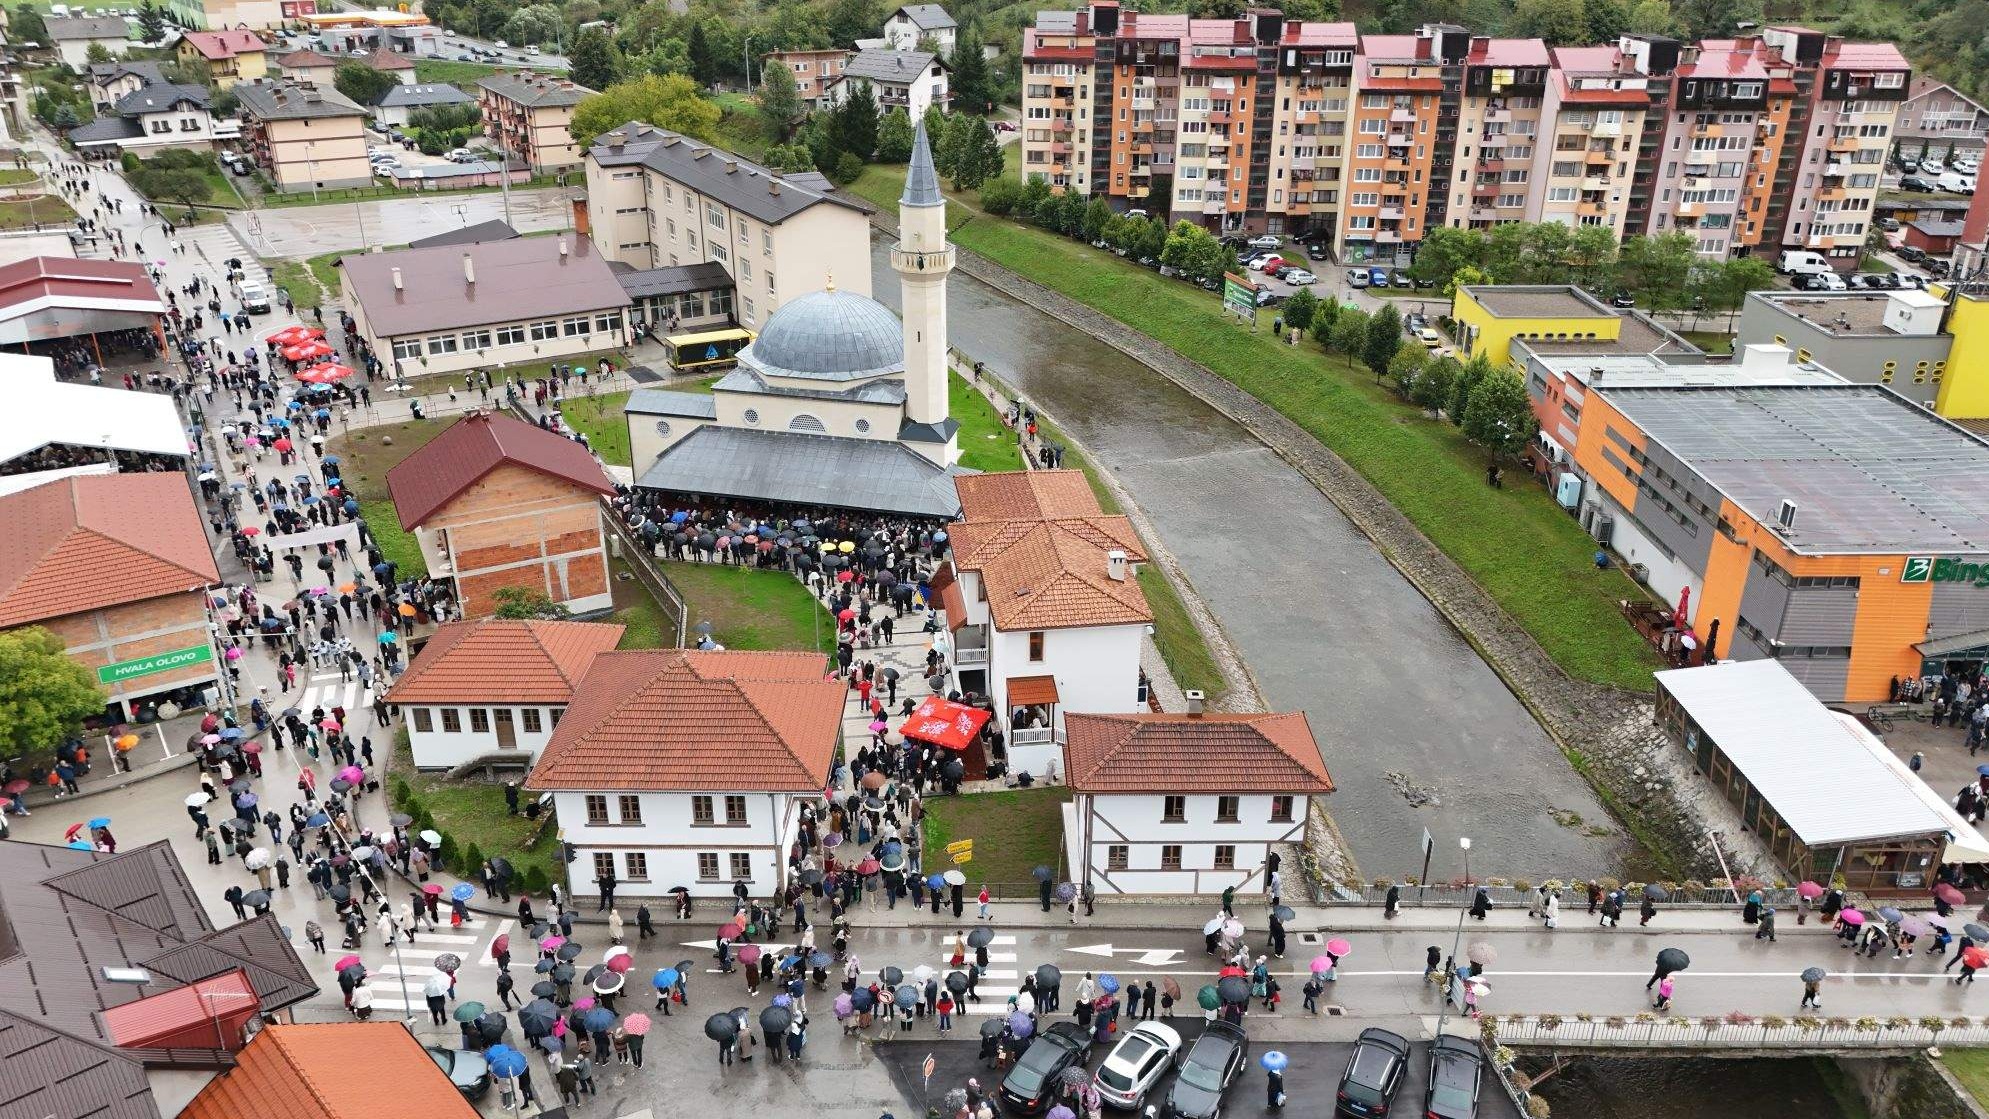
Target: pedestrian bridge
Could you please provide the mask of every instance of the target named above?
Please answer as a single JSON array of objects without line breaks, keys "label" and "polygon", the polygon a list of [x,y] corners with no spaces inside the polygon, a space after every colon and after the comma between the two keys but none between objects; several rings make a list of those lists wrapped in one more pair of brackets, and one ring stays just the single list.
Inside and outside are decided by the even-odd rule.
[{"label": "pedestrian bridge", "polygon": [[1989,1018],[1961,1016],[1838,1017],[1729,1014],[1721,1016],[1645,1013],[1632,1016],[1570,1015],[1487,1015],[1480,1023],[1490,1023],[1497,1044],[1529,1053],[1575,1053],[1611,1050],[1647,1053],[1739,1058],[1769,1055],[1864,1055],[1908,1052],[1934,1046],[1989,1047]]}]

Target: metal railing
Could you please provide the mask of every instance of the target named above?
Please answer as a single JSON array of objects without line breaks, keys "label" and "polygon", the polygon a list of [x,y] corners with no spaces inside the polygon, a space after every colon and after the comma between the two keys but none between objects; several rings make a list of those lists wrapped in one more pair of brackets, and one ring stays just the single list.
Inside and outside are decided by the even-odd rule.
[{"label": "metal railing", "polygon": [[[1405,907],[1451,908],[1469,905],[1480,888],[1487,892],[1495,908],[1530,907],[1535,897],[1535,888],[1523,889],[1513,885],[1434,883],[1425,888],[1400,881],[1398,904]],[[1712,908],[1739,908],[1733,891],[1724,887],[1702,887],[1689,890],[1673,887],[1654,903],[1661,907]],[[1355,887],[1337,886],[1328,904],[1375,906],[1385,904],[1389,887],[1369,885]],[[1586,878],[1565,881],[1561,887],[1563,913],[1586,912]],[[1759,888],[1764,904],[1776,907],[1785,915],[1794,915],[1799,899],[1794,888]],[[1624,886],[1626,913],[1635,913],[1643,898],[1643,885],[1634,883]]]},{"label": "metal railing", "polygon": [[649,549],[622,524],[617,511],[609,500],[604,498],[601,502],[603,519],[621,547],[622,557],[636,577],[664,611],[675,616],[675,648],[684,648],[686,644],[688,619],[688,609],[682,596],[654,563]]},{"label": "metal railing", "polygon": [[1764,1049],[1806,1051],[1854,1049],[1911,1050],[1935,1045],[1975,1047],[1989,1043],[1989,1019],[1943,1016],[1878,1018],[1773,1017],[1759,1018],[1741,1014],[1701,1017],[1645,1014],[1629,1017],[1500,1016],[1496,1022],[1496,1037],[1502,1045],[1608,1049]]}]

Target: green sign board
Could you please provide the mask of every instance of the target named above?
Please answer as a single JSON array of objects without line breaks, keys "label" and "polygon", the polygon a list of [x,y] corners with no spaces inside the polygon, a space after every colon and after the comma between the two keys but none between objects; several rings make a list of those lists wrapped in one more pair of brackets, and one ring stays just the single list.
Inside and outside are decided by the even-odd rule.
[{"label": "green sign board", "polygon": [[1989,563],[1964,562],[1958,559],[1942,557],[1908,557],[1902,569],[1901,580],[1906,583],[1964,583],[1979,587],[1989,587]]},{"label": "green sign board", "polygon": [[108,685],[169,670],[208,663],[214,659],[211,645],[204,643],[199,645],[100,666],[97,670],[99,682]]},{"label": "green sign board", "polygon": [[1256,310],[1256,297],[1257,285],[1246,278],[1233,273],[1225,273],[1222,300],[1226,309],[1241,316],[1254,318]]}]

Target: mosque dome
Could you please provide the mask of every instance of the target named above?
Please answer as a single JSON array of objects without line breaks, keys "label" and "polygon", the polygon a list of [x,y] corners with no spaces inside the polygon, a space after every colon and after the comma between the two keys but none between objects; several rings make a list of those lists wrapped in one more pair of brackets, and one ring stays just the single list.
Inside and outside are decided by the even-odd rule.
[{"label": "mosque dome", "polygon": [[904,370],[903,328],[894,313],[868,297],[831,288],[792,300],[771,315],[755,341],[738,356],[741,362],[768,376],[831,381],[855,380]]}]

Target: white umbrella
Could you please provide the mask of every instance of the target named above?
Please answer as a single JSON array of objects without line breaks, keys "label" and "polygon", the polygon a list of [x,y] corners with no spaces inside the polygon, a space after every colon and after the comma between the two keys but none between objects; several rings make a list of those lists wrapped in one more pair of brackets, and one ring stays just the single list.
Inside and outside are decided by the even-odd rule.
[{"label": "white umbrella", "polygon": [[270,860],[270,853],[268,849],[259,847],[252,850],[245,859],[245,864],[249,870],[256,870],[268,865]]},{"label": "white umbrella", "polygon": [[1204,935],[1216,933],[1223,928],[1225,922],[1225,918],[1221,916],[1217,916],[1206,923],[1203,927],[1203,931]]},{"label": "white umbrella", "polygon": [[921,984],[934,977],[937,973],[933,968],[927,965],[922,964],[912,970],[912,977]]},{"label": "white umbrella", "polygon": [[424,982],[424,994],[428,997],[446,996],[450,988],[449,976],[438,971]]},{"label": "white umbrella", "polygon": [[424,830],[420,832],[418,837],[424,842],[432,846],[438,846],[442,841],[440,834],[432,830]]},{"label": "white umbrella", "polygon": [[629,949],[625,946],[617,945],[609,948],[604,954],[603,963],[609,962],[619,955],[630,955]]},{"label": "white umbrella", "polygon": [[201,808],[213,798],[207,792],[199,791],[188,795],[185,799],[185,803],[188,807]]},{"label": "white umbrella", "polygon": [[942,878],[945,883],[952,886],[960,886],[965,884],[966,876],[957,868],[950,868],[943,873]]},{"label": "white umbrella", "polygon": [[1238,920],[1231,918],[1223,925],[1223,933],[1230,938],[1240,938],[1244,933],[1244,925]]},{"label": "white umbrella", "polygon": [[1035,998],[1030,992],[1024,991],[1017,994],[1017,1010],[1024,1014],[1034,1013],[1035,1005]]}]

